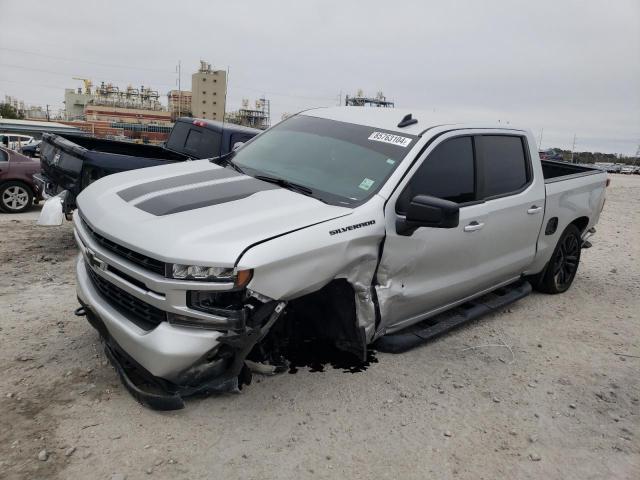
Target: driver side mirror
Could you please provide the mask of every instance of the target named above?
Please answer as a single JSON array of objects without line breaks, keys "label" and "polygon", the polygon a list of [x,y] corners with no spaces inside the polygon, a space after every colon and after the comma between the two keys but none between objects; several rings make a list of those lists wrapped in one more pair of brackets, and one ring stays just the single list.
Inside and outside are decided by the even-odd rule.
[{"label": "driver side mirror", "polygon": [[413,197],[407,209],[406,219],[398,219],[396,223],[396,230],[399,235],[410,236],[418,227],[445,228],[456,228],[459,224],[459,205],[454,202],[426,195],[418,195]]},{"label": "driver side mirror", "polygon": [[236,149],[240,148],[243,144],[244,146],[244,142],[236,142],[233,144],[232,151],[238,150]]}]

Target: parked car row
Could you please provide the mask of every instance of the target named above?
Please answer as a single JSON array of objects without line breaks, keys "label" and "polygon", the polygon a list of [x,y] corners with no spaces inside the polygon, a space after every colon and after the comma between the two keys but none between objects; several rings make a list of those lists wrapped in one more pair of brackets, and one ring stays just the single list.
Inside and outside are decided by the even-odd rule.
[{"label": "parked car row", "polygon": [[0,146],[13,150],[20,151],[20,149],[29,145],[36,143],[37,141],[33,136],[11,133],[0,133]]},{"label": "parked car row", "polygon": [[640,166],[634,166],[626,165],[621,168],[621,169],[619,173],[624,174],[639,174],[640,176]]},{"label": "parked car row", "polygon": [[640,174],[640,166],[622,164],[610,163],[596,163],[596,167],[601,169],[609,173],[634,174]]}]

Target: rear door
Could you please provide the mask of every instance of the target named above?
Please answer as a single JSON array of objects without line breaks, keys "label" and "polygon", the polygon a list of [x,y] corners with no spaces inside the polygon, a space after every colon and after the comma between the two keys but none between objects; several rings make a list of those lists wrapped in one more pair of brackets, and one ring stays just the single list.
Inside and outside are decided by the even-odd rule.
[{"label": "rear door", "polygon": [[536,252],[536,244],[544,216],[545,198],[544,181],[539,162],[532,162],[530,150],[526,135],[498,131],[475,136],[480,182],[480,196],[484,203],[484,210],[486,217],[481,233],[483,241],[478,260],[484,264],[483,275],[487,287],[518,277],[533,262]]}]

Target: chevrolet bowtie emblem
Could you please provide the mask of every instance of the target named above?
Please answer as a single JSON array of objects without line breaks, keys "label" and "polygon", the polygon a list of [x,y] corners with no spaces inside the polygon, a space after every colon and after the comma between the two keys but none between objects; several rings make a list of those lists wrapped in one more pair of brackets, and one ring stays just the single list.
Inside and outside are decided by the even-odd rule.
[{"label": "chevrolet bowtie emblem", "polygon": [[87,247],[86,252],[87,258],[89,262],[89,264],[95,268],[105,271],[108,269],[108,264],[96,256],[95,252],[88,248]]}]

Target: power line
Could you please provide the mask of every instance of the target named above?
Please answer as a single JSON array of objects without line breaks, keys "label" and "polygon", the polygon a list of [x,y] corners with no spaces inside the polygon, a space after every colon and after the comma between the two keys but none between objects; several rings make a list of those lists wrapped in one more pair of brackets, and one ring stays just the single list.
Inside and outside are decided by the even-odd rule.
[{"label": "power line", "polygon": [[77,63],[83,63],[113,68],[136,69],[162,72],[166,73],[167,71],[163,69],[126,65],[110,64],[85,60],[74,58],[63,57],[22,50],[3,47],[0,47],[0,50],[23,54],[38,56],[46,58],[56,59],[65,61],[69,61]]},{"label": "power line", "polygon": [[[0,63],[0,66],[2,66],[21,69],[39,72],[46,73],[54,75],[61,76],[68,78],[76,74],[68,73],[62,73],[62,72],[43,69],[25,66],[12,64]],[[166,84],[161,84],[150,81],[145,81],[143,82],[152,84],[155,86],[168,87],[172,88],[174,85]],[[109,77],[109,81],[130,83],[133,81],[131,79],[127,80],[114,78]],[[69,88],[68,86],[64,88]]]},{"label": "power line", "polygon": [[68,88],[68,87],[52,85],[50,84],[43,84],[30,82],[18,81],[0,78],[0,83],[10,83],[24,85],[36,86],[46,88],[54,89],[56,90]]}]

